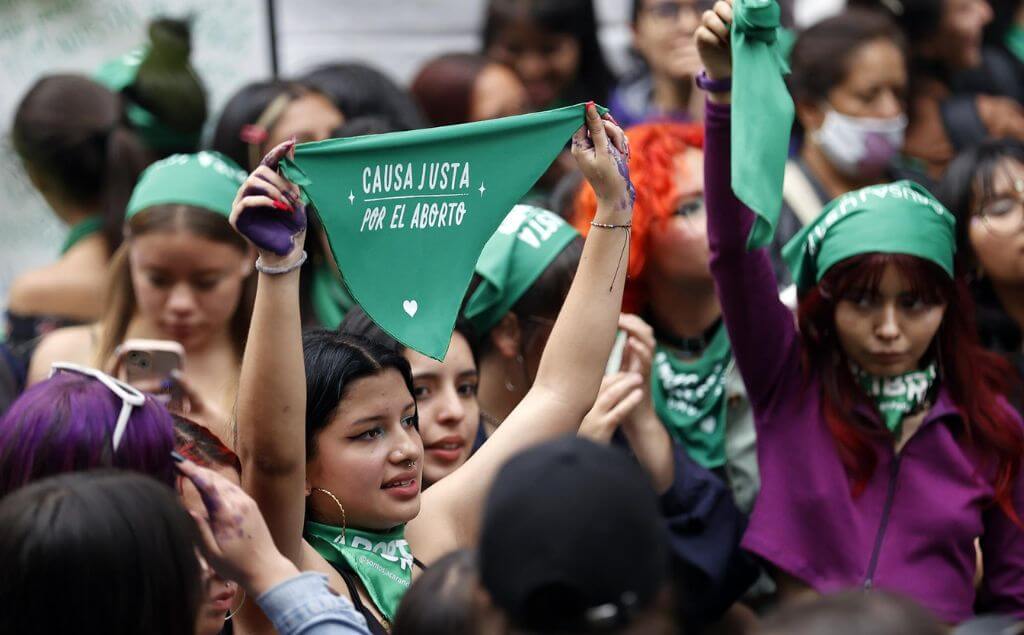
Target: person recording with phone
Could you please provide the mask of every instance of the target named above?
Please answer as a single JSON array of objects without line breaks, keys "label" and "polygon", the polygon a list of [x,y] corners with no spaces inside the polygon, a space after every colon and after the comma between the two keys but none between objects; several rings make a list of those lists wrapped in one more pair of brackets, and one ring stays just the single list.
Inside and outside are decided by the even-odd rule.
[{"label": "person recording with phone", "polygon": [[213,151],[186,155],[173,155],[146,169],[136,186],[126,212],[125,240],[112,259],[105,314],[96,324],[59,329],[44,338],[35,352],[29,370],[29,384],[45,379],[52,362],[62,360],[98,367],[131,382],[144,391],[162,394],[167,405],[202,423],[230,446],[234,441],[227,417],[234,403],[243,349],[254,295],[253,250],[232,229],[227,219],[235,192],[245,175],[232,161]]}]

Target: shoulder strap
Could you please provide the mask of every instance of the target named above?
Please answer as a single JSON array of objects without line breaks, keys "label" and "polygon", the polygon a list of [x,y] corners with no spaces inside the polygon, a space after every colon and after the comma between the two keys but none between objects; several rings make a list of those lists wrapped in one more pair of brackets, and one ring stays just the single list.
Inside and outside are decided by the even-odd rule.
[{"label": "shoulder strap", "polygon": [[807,225],[817,217],[824,204],[819,198],[813,186],[795,161],[787,161],[785,168],[783,190],[783,197],[803,226]]}]

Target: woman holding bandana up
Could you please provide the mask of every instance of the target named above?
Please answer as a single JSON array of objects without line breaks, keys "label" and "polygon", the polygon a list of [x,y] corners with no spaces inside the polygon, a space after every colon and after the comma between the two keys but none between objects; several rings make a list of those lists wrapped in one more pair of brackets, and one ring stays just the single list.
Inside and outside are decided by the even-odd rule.
[{"label": "woman holding bandana up", "polygon": [[599,194],[601,208],[595,220],[602,225],[587,242],[573,286],[541,362],[534,387],[493,436],[465,465],[420,495],[424,448],[418,432],[409,365],[403,358],[363,340],[328,331],[300,332],[298,267],[303,259],[305,216],[296,188],[273,169],[291,146],[286,143],[272,151],[239,192],[232,217],[235,227],[261,250],[258,290],[241,378],[237,412],[244,487],[254,495],[282,552],[301,569],[325,572],[333,588],[349,597],[370,623],[371,632],[384,632],[416,570],[454,549],[475,545],[480,509],[493,476],[506,459],[526,447],[576,430],[595,398],[614,338],[624,279],[619,261],[628,237],[632,206],[624,163],[627,142],[619,127],[600,119],[593,105],[587,108],[587,126],[574,135],[573,156]]},{"label": "woman holding bandana up", "polygon": [[[1020,519],[1024,504],[1020,467],[1024,444],[1020,421],[999,390],[1009,369],[977,345],[965,290],[953,280],[954,226],[953,216],[922,188],[908,182],[868,187],[835,200],[784,250],[800,294],[799,327],[777,297],[772,265],[765,250],[747,251],[746,242],[754,215],[731,191],[731,109],[739,121],[748,106],[730,92],[755,88],[726,81],[733,73],[731,44],[739,55],[750,55],[739,40],[730,44],[733,3],[722,1],[704,15],[696,36],[709,84],[705,149],[705,183],[712,268],[733,350],[755,413],[762,484],[743,546],[776,567],[783,601],[803,592],[827,593],[851,586],[878,587],[908,595],[950,624],[969,619],[975,608],[1024,615],[1024,537]],[[977,593],[973,584],[978,536],[985,574]],[[736,6],[737,32],[751,28],[751,17],[748,6]]]}]

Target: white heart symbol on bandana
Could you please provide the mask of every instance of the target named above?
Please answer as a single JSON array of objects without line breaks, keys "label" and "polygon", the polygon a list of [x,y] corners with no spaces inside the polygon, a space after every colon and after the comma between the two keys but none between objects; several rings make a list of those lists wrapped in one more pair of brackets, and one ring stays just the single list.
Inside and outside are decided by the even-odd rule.
[{"label": "white heart symbol on bandana", "polygon": [[404,300],[403,303],[403,309],[410,317],[414,317],[418,310],[418,302],[415,300]]}]

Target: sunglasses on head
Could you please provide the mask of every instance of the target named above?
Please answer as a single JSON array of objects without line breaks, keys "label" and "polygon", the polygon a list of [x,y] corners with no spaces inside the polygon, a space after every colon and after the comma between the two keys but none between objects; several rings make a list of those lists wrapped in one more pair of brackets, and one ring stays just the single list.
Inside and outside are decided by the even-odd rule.
[{"label": "sunglasses on head", "polygon": [[96,369],[68,362],[56,362],[51,365],[49,378],[64,372],[73,373],[96,379],[122,400],[122,405],[115,426],[112,438],[112,449],[116,452],[124,435],[133,407],[141,407],[145,402],[145,395],[134,387]]}]

